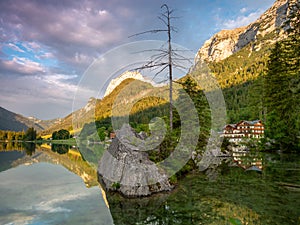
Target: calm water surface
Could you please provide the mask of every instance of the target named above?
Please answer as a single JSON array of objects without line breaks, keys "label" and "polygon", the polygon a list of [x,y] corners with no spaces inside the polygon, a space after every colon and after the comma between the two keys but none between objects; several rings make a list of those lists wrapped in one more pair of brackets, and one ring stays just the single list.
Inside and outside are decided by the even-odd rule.
[{"label": "calm water surface", "polygon": [[[86,173],[79,169],[87,169],[88,173],[90,172],[87,167],[82,166],[82,159],[77,159],[70,153],[62,155],[47,149],[45,150],[35,150],[30,157],[25,151],[0,151],[0,161],[1,165],[0,170],[0,224],[104,224],[113,224],[112,218],[109,210],[103,198],[101,188],[97,185],[87,188],[91,182],[87,174],[84,176],[85,180],[79,176]],[[76,165],[76,160],[81,166]]]},{"label": "calm water surface", "polygon": [[[140,199],[126,199],[116,194],[106,194],[109,205],[108,209],[100,187],[97,183],[95,169],[86,162],[76,150],[38,148],[33,151],[26,150],[8,151],[3,149],[0,153],[0,224],[139,224],[292,224],[300,224],[300,156],[292,154],[252,154],[245,156],[238,156],[215,167],[206,173],[198,173],[190,174],[181,181],[173,192]],[[253,171],[247,171],[251,166]]]}]

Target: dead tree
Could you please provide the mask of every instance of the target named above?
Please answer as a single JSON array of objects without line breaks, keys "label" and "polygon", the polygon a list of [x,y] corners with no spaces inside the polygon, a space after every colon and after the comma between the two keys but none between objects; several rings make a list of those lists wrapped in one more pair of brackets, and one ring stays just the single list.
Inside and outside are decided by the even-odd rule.
[{"label": "dead tree", "polygon": [[149,62],[135,70],[154,69],[159,70],[155,74],[153,79],[167,69],[168,69],[169,93],[170,109],[169,107],[170,130],[171,132],[173,128],[173,89],[172,85],[173,81],[173,67],[187,69],[182,66],[178,62],[182,60],[187,60],[191,63],[191,59],[188,59],[178,53],[178,50],[172,48],[172,32],[177,32],[176,28],[171,25],[171,20],[177,18],[172,16],[174,10],[169,9],[168,5],[164,4],[160,8],[166,10],[158,17],[163,23],[166,27],[166,29],[157,29],[146,31],[130,36],[130,37],[137,36],[149,33],[155,34],[154,33],[166,32],[168,37],[167,44],[167,48],[163,46],[161,49],[151,50],[148,51],[157,51],[159,54],[154,54]]}]

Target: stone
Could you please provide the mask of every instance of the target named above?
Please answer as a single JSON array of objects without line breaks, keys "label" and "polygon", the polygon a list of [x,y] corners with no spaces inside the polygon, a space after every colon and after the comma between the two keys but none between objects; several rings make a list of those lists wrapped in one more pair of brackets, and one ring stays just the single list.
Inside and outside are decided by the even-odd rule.
[{"label": "stone", "polygon": [[170,191],[172,187],[169,182],[166,174],[163,169],[157,167],[157,165],[149,159],[147,152],[139,149],[139,144],[133,143],[135,138],[141,142],[145,139],[145,134],[138,134],[128,125],[124,125],[119,131],[116,131],[116,138],[113,139],[111,144],[108,149],[103,155],[99,163],[98,170],[98,180],[107,191],[116,191],[127,197],[135,197],[148,196],[154,193],[166,191]]}]

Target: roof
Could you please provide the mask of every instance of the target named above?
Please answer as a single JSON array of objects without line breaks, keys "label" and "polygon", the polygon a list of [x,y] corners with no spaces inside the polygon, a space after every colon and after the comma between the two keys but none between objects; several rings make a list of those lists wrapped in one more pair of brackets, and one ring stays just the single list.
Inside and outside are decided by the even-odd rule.
[{"label": "roof", "polygon": [[241,120],[241,121],[235,124],[228,124],[223,127],[223,129],[225,129],[229,127],[235,129],[238,127],[236,126],[244,122],[245,123],[249,124],[250,125],[254,125],[258,123],[262,123],[262,121],[260,120],[246,121],[248,120]]},{"label": "roof", "polygon": [[246,121],[248,120],[241,120],[241,121],[236,124],[236,125],[244,122],[250,125],[254,125],[258,123],[262,123],[262,121],[260,120]]},{"label": "roof", "polygon": [[236,124],[228,124],[224,126],[223,129],[227,129],[225,128],[230,127],[234,129],[235,127],[236,129]]}]

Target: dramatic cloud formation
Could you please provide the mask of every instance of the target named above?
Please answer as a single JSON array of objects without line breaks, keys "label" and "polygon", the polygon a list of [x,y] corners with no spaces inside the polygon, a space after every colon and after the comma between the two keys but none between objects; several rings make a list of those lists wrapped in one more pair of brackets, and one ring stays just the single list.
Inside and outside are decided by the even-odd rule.
[{"label": "dramatic cloud formation", "polygon": [[100,0],[84,0],[80,1],[66,0],[9,0],[0,2],[0,106],[27,115],[31,115],[46,119],[64,116],[71,112],[72,104],[72,99],[77,88],[77,84],[84,72],[92,62],[105,52],[120,45],[134,41],[151,39],[166,40],[166,34],[147,35],[131,38],[127,37],[142,31],[164,27],[157,17],[161,11],[160,6],[166,2],[174,10],[174,15],[179,17],[171,22],[178,28],[178,32],[174,34],[173,42],[177,43],[195,52],[199,49],[205,40],[221,29],[228,29],[244,25],[255,20],[262,12],[272,4],[274,0],[248,0],[242,2],[238,0],[229,1],[203,0],[199,1],[193,0],[186,2],[179,0],[169,0],[165,1],[159,0],[148,1],[144,0],[112,0],[108,1]]}]

